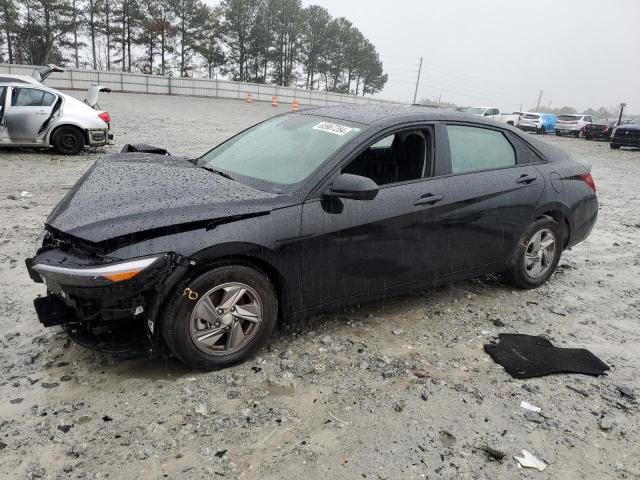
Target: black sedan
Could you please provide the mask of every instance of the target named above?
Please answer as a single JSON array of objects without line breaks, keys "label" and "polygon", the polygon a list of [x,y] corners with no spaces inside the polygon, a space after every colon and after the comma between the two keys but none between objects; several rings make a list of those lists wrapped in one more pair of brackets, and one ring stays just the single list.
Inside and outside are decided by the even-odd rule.
[{"label": "black sedan", "polygon": [[274,117],[239,134],[195,160],[146,152],[118,154],[95,162],[49,215],[35,256],[26,261],[32,279],[46,284],[47,295],[35,300],[36,311],[44,326],[61,325],[75,341],[90,347],[115,350],[122,331],[135,324],[145,329],[152,345],[166,344],[183,362],[195,368],[210,369],[242,361],[264,343],[279,320],[298,319],[339,306],[384,298],[417,287],[428,287],[497,271],[519,288],[534,288],[546,282],[555,270],[563,250],[587,238],[597,218],[598,203],[590,170],[555,148],[501,124],[452,112],[399,105],[316,109]]},{"label": "black sedan", "polygon": [[613,131],[618,124],[618,119],[600,119],[584,126],[584,135],[587,140],[609,140]]},{"label": "black sedan", "polygon": [[613,149],[618,149],[621,147],[631,147],[640,148],[640,116],[637,116],[628,123],[623,124],[616,128],[612,133],[610,143],[610,147]]}]

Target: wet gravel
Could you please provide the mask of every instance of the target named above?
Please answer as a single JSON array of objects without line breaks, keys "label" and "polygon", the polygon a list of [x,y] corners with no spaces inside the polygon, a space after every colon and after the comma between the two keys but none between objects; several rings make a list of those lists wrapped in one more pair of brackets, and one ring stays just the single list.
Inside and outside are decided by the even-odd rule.
[{"label": "wet gravel", "polygon": [[[516,478],[639,478],[640,420],[639,410],[640,316],[640,151],[611,151],[606,143],[545,136],[592,166],[601,202],[600,219],[590,239],[566,252],[551,282],[536,291],[515,291],[489,276],[430,291],[420,291],[387,301],[384,307],[364,305],[284,329],[252,360],[231,369],[205,374],[188,371],[172,358],[120,359],[90,352],[69,342],[61,332],[38,325],[31,301],[43,288],[30,282],[22,262],[31,252],[46,215],[91,162],[129,142],[147,142],[181,155],[196,156],[233,133],[281,110],[268,105],[178,97],[112,94],[101,101],[112,117],[116,144],[73,159],[32,151],[0,150],[0,479],[115,478],[259,478],[263,479],[332,478],[410,479],[415,478],[507,479]],[[503,331],[547,335],[556,346],[586,347],[612,367],[607,377],[560,375],[522,381],[512,379],[483,352],[482,345]],[[518,468],[513,456],[525,449],[549,465],[544,472]],[[519,407],[523,400],[541,408],[539,415]]]}]

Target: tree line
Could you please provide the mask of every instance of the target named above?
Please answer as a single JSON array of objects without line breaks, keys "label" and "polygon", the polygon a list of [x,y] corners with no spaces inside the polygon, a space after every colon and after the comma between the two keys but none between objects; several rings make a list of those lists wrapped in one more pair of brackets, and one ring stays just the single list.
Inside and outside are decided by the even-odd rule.
[{"label": "tree line", "polygon": [[238,81],[275,84],[284,86],[303,85],[307,88],[365,95],[381,91],[387,81],[379,55],[372,43],[347,18],[333,18],[326,8],[315,5],[303,8],[300,0],[224,0],[214,7],[210,7],[201,0],[0,0],[0,62],[40,65],[54,63],[65,66],[188,77],[204,71],[210,78],[219,73]]}]

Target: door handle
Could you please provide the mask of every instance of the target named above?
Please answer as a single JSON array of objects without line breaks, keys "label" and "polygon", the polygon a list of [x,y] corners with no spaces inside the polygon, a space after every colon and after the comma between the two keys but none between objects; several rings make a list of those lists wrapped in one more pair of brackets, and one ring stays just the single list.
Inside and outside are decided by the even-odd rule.
[{"label": "door handle", "polygon": [[47,111],[43,110],[39,111],[37,111],[36,114],[39,115],[46,115],[47,113]]},{"label": "door handle", "polygon": [[516,182],[519,184],[530,184],[534,182],[537,178],[537,177],[533,175],[524,174],[520,176]]},{"label": "door handle", "polygon": [[422,196],[417,200],[414,203],[415,206],[426,205],[432,205],[443,200],[445,196],[441,195],[434,195],[430,193],[429,193]]}]

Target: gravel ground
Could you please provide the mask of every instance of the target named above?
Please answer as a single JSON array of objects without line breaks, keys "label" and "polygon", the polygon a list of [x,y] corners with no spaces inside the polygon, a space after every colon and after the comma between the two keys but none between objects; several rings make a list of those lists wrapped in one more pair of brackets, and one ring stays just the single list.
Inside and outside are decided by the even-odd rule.
[{"label": "gravel ground", "polygon": [[[194,478],[362,478],[387,479],[432,478],[492,479],[513,478],[595,479],[640,477],[640,420],[638,399],[620,394],[619,386],[640,394],[640,218],[640,151],[612,151],[606,143],[546,136],[592,166],[601,204],[600,219],[590,238],[564,254],[557,272],[548,284],[534,291],[514,291],[490,276],[400,297],[380,308],[367,305],[314,319],[305,325],[283,330],[255,359],[233,368],[206,374],[190,372],[173,359],[153,358],[123,360],[88,351],[67,341],[61,332],[39,326],[31,302],[44,289],[29,280],[22,260],[31,254],[46,215],[91,162],[129,142],[148,142],[180,154],[197,155],[234,132],[278,111],[267,105],[194,98],[113,94],[102,99],[113,118],[115,145],[72,159],[31,151],[0,150],[0,478],[106,478],[117,479]],[[560,375],[524,381],[513,380],[483,352],[482,346],[502,331],[546,335],[558,346],[586,347],[612,367],[607,377]],[[549,464],[545,472],[518,468],[513,456],[525,449]],[[541,415],[532,415],[519,406],[523,399],[541,408]],[[504,460],[493,458],[484,447],[502,451]]]}]

